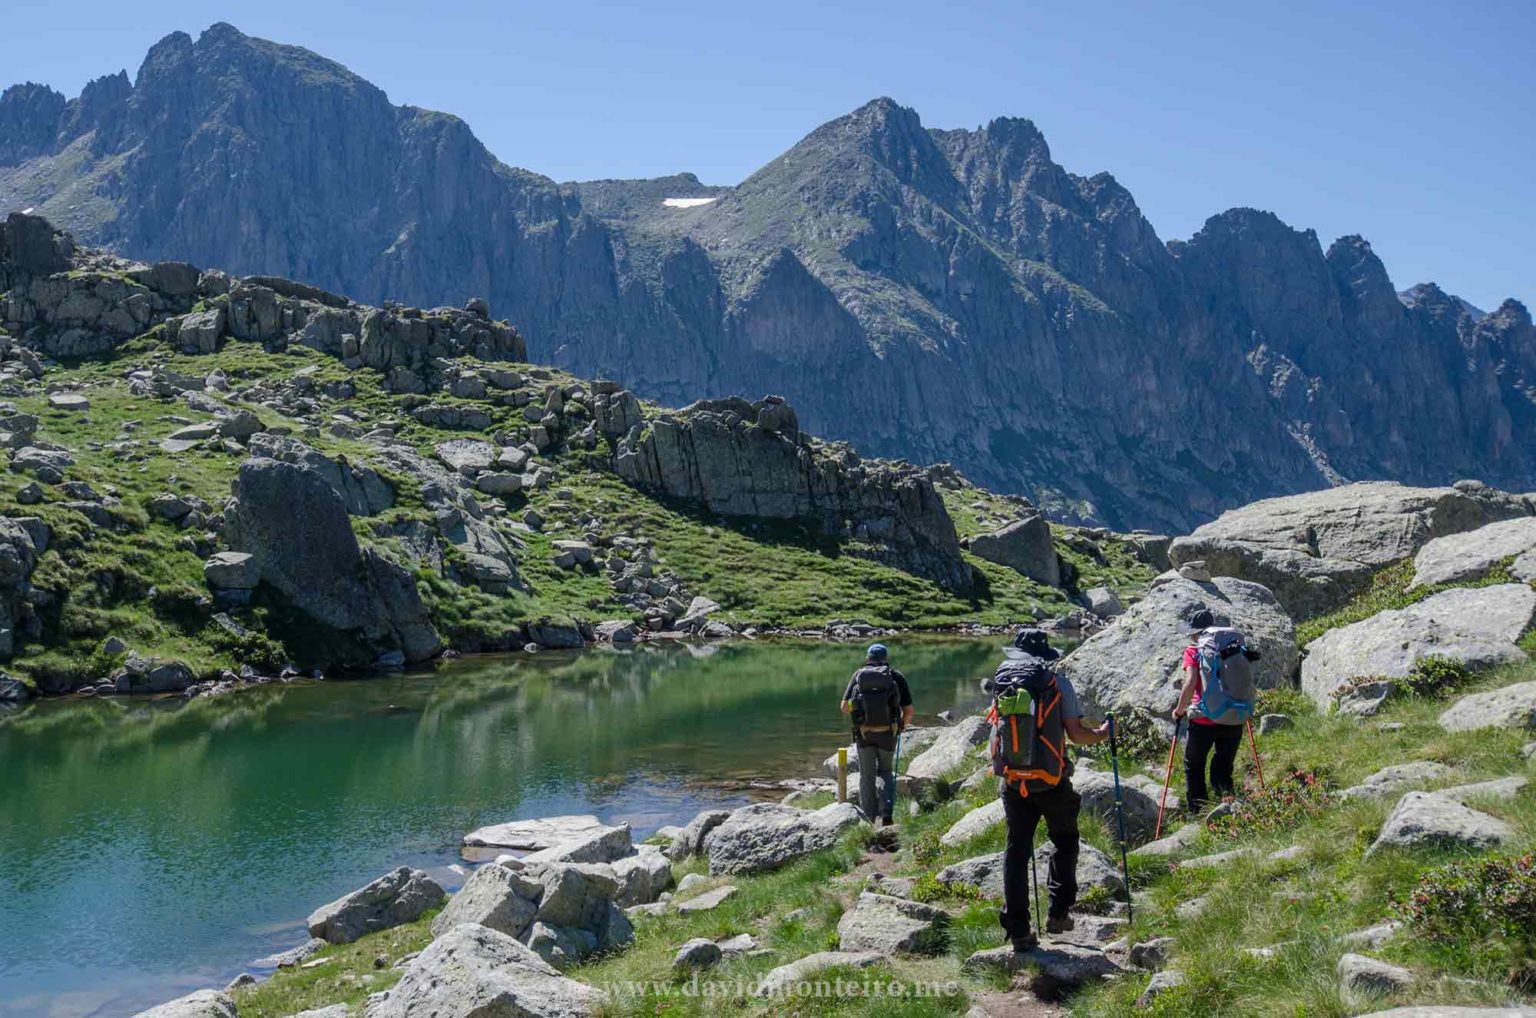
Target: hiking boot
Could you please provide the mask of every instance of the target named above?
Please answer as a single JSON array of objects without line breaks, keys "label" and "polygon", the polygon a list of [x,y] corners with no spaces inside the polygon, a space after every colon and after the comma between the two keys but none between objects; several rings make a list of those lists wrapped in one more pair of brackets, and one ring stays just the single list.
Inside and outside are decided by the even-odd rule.
[{"label": "hiking boot", "polygon": [[1048,917],[1045,926],[1045,931],[1050,934],[1058,934],[1070,931],[1075,928],[1075,922],[1070,915],[1056,917]]},{"label": "hiking boot", "polygon": [[895,823],[892,816],[886,815],[881,818],[879,824],[882,827],[889,827],[894,826]]},{"label": "hiking boot", "polygon": [[1012,949],[1016,953],[1025,953],[1036,949],[1039,945],[1037,937],[1032,933],[1028,933],[1021,936],[1011,938]]}]

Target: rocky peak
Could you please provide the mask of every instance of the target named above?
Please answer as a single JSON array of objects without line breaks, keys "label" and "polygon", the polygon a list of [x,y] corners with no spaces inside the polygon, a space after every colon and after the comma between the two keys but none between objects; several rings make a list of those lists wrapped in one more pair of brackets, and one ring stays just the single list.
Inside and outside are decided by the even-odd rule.
[{"label": "rocky peak", "polygon": [[1377,333],[1387,333],[1402,318],[1403,308],[1384,266],[1365,239],[1357,235],[1348,235],[1337,240],[1329,247],[1325,257],[1335,277],[1346,313]]},{"label": "rocky peak", "polygon": [[67,104],[63,95],[44,85],[29,82],[10,86],[0,95],[0,165],[15,165],[37,156],[52,153],[59,120]]}]

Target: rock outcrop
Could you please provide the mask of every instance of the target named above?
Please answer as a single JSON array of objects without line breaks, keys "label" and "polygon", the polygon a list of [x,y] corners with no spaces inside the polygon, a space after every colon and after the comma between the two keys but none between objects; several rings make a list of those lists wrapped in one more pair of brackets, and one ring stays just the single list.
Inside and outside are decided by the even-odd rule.
[{"label": "rock outcrop", "polygon": [[1502,820],[1468,807],[1448,797],[1434,793],[1411,791],[1402,796],[1381,828],[1377,838],[1368,851],[1368,855],[1387,848],[1415,848],[1423,846],[1485,850],[1497,846],[1513,836],[1513,829]]},{"label": "rock outcrop", "polygon": [[845,952],[877,951],[883,954],[936,954],[943,949],[950,919],[949,914],[937,907],[865,890],[843,915],[838,923],[839,949]]},{"label": "rock outcrop", "polygon": [[1492,727],[1501,727],[1536,731],[1536,681],[1515,684],[1486,692],[1464,696],[1439,716],[1439,725],[1449,731],[1466,731]]},{"label": "rock outcrop", "polygon": [[[1469,531],[1437,538],[1424,545],[1414,558],[1414,575],[1410,589],[1446,584],[1468,582],[1485,578],[1507,560],[1516,561],[1536,548],[1536,517],[1519,517],[1491,524]],[[1525,583],[1536,579],[1536,575],[1518,576]]]},{"label": "rock outcrop", "polygon": [[1040,513],[1031,513],[996,530],[970,538],[968,549],[980,558],[1011,568],[1029,578],[1051,586],[1060,586],[1062,581],[1061,563],[1053,541],[1049,525]]},{"label": "rock outcrop", "polygon": [[926,472],[914,467],[862,460],[848,448],[829,448],[810,441],[793,426],[794,416],[786,405],[771,398],[754,403],[741,399],[707,400],[640,424],[626,411],[613,409],[615,401],[624,406],[624,392],[597,399],[596,412],[599,427],[614,441],[613,467],[621,477],[647,490],[696,503],[721,515],[800,521],[827,537],[852,540],[854,549],[867,547],[875,558],[963,593],[972,586],[972,570],[962,557],[953,522]]},{"label": "rock outcrop", "polygon": [[1415,488],[1387,482],[1368,482],[1257,502],[1228,512],[1173,542],[1169,553],[1175,565],[1201,560],[1214,575],[1244,578],[1269,587],[1283,606],[1296,618],[1306,618],[1337,608],[1365,588],[1378,568],[1410,558],[1433,539],[1473,531],[1497,521],[1531,516],[1534,508],[1524,497],[1497,491],[1472,481],[1441,488]]},{"label": "rock outcrop", "polygon": [[1293,622],[1268,589],[1254,582],[1222,576],[1203,584],[1168,573],[1154,581],[1148,595],[1065,657],[1059,666],[1085,702],[1101,711],[1140,706],[1164,717],[1174,707],[1182,679],[1182,650],[1188,643],[1188,618],[1200,608],[1210,609],[1219,624],[1229,624],[1242,629],[1250,646],[1262,654],[1253,671],[1260,688],[1275,688],[1288,684],[1295,673],[1299,656]]},{"label": "rock outcrop", "polygon": [[233,487],[235,500],[226,512],[225,540],[231,549],[253,555],[262,580],[317,623],[352,637],[377,652],[399,650],[407,661],[427,660],[443,646],[426,614],[410,573],[374,550],[361,548],[352,530],[342,498],[314,468],[259,456],[243,463]]},{"label": "rock outcrop", "polygon": [[1331,708],[1338,695],[1358,679],[1385,681],[1405,679],[1421,661],[1433,657],[1477,669],[1527,660],[1527,655],[1515,644],[1536,620],[1536,592],[1524,584],[1504,584],[1486,587],[1447,590],[1403,609],[1384,611],[1364,620],[1326,632],[1309,645],[1301,670],[1301,687],[1324,712]]}]

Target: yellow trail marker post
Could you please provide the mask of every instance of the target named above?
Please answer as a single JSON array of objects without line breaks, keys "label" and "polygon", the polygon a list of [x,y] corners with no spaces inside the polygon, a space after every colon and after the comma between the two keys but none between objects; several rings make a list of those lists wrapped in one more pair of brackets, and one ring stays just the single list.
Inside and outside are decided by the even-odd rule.
[{"label": "yellow trail marker post", "polygon": [[841,803],[847,801],[847,777],[848,751],[846,746],[839,748],[837,752],[837,801]]}]

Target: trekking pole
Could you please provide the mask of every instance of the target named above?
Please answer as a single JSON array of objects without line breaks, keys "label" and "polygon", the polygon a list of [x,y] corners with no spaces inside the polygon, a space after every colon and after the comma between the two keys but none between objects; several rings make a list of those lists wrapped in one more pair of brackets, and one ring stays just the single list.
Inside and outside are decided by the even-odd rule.
[{"label": "trekking pole", "polygon": [[1160,839],[1168,791],[1171,781],[1172,767],[1176,749],[1180,724],[1183,718],[1175,718],[1175,727],[1168,755],[1165,773],[1165,779],[1159,806],[1159,812],[1154,836],[1154,840]]},{"label": "trekking pole", "polygon": [[1133,919],[1133,909],[1131,895],[1131,883],[1129,874],[1123,802],[1118,771],[1116,729],[1112,713],[1106,714],[1109,733],[1120,851],[1122,862],[1122,871],[1126,892],[1127,920]]},{"label": "trekking pole", "polygon": [[1036,930],[1044,933],[1044,923],[1040,891],[1038,870],[1036,864],[1036,856],[1032,846],[1030,858],[1031,862],[1031,881],[1033,889],[1036,918]]},{"label": "trekking pole", "polygon": [[900,765],[903,730],[898,727],[897,732],[896,744],[891,774],[891,780],[889,792],[890,798],[890,813],[894,817],[894,806],[897,794],[897,781],[900,775]]},{"label": "trekking pole", "polygon": [[1246,723],[1255,764],[1255,768],[1260,786],[1262,792],[1265,790],[1265,785],[1259,755],[1257,749],[1256,740],[1250,718]]}]

